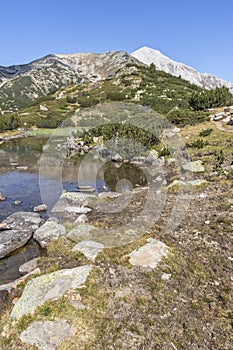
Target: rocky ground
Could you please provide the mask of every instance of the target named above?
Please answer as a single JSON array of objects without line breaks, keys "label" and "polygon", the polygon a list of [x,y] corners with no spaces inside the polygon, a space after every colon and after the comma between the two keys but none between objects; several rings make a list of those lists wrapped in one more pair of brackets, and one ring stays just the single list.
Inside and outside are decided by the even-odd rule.
[{"label": "rocky ground", "polygon": [[[198,186],[193,186],[190,193],[190,185],[175,182],[173,171],[165,181],[173,185],[165,191],[163,185],[156,194],[163,205],[158,217],[154,222],[150,210],[142,212],[152,192],[146,187],[121,195],[103,195],[95,198],[91,195],[63,195],[52,215],[59,210],[65,213],[66,220],[61,224],[54,218],[44,223],[37,213],[27,217],[23,214],[9,218],[1,224],[0,240],[3,232],[18,231],[17,247],[23,246],[25,234],[34,237],[44,250],[43,256],[20,268],[25,276],[19,281],[0,287],[0,331],[1,335],[0,348],[4,350],[17,349],[69,350],[84,349],[181,350],[230,350],[233,346],[232,288],[233,280],[232,267],[233,199],[232,175],[230,167],[232,163],[232,148],[226,147],[224,163],[219,166],[223,170],[213,171],[220,148],[220,142],[231,145],[230,135],[215,131],[215,135],[208,138],[209,144],[203,149],[190,149],[192,160],[202,160],[204,172],[200,169],[193,178],[207,181]],[[0,249],[3,255],[15,250],[16,244],[2,239]],[[201,126],[192,130],[184,128],[183,135],[191,142],[198,136]],[[109,213],[109,206],[113,209],[127,203],[123,210]],[[181,222],[177,219],[178,215],[184,216]],[[166,225],[172,219],[174,225]],[[71,209],[66,211],[67,204]]]}]

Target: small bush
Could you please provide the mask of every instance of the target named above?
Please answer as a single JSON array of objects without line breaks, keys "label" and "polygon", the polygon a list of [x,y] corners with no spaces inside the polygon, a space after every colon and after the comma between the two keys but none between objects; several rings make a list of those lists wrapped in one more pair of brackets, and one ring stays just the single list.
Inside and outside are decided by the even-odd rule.
[{"label": "small bush", "polygon": [[125,95],[123,93],[116,91],[111,91],[107,92],[107,99],[109,99],[113,101],[121,101],[125,99]]},{"label": "small bush", "polygon": [[199,136],[201,137],[205,137],[210,135],[213,130],[212,128],[206,128],[208,129],[204,129],[204,130],[200,132]]},{"label": "small bush", "polygon": [[99,99],[94,97],[81,97],[79,98],[78,98],[77,102],[79,103],[80,107],[87,108],[87,107],[91,107],[99,103]]},{"label": "small bush", "polygon": [[74,104],[78,101],[77,100],[75,97],[67,96],[66,99],[67,103]]},{"label": "small bush", "polygon": [[191,143],[186,143],[186,146],[190,148],[196,148],[201,149],[205,146],[209,144],[206,140],[206,143],[203,139],[199,139]]}]

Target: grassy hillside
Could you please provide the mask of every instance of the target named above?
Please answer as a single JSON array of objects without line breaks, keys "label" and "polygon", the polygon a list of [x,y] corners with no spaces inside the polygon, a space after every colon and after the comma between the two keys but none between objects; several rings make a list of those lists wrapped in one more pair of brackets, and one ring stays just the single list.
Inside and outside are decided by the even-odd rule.
[{"label": "grassy hillside", "polygon": [[129,102],[146,106],[167,117],[171,122],[182,126],[188,124],[195,124],[206,119],[208,113],[203,108],[199,110],[194,110],[190,104],[192,97],[203,93],[200,88],[178,77],[173,76],[164,72],[155,70],[153,67],[146,67],[131,65],[131,74],[126,74],[120,69],[114,77],[97,83],[81,84],[80,85],[74,84],[66,86],[55,92],[39,98],[35,100],[27,107],[13,114],[5,114],[0,117],[0,131],[15,129],[19,127],[27,127],[36,126],[40,128],[56,128],[64,120],[73,114],[77,109],[95,106],[96,104],[111,101],[118,101]]}]

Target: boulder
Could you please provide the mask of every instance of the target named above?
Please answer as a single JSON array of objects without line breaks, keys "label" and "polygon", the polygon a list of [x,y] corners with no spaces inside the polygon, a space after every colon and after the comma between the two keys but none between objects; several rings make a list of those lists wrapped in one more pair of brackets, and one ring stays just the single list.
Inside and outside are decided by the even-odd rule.
[{"label": "boulder", "polygon": [[29,230],[32,232],[39,227],[42,222],[44,221],[40,216],[38,213],[24,212],[16,212],[5,219],[2,223],[2,224],[6,224],[7,227],[13,229]]},{"label": "boulder", "polygon": [[186,182],[179,180],[175,180],[169,184],[167,188],[169,189],[172,188],[179,186],[177,187],[182,187],[187,186]]},{"label": "boulder", "polygon": [[87,240],[88,241],[83,241],[78,243],[78,244],[73,247],[72,251],[78,251],[82,253],[86,258],[94,262],[99,252],[100,252],[104,249],[104,245],[101,243],[93,241]]},{"label": "boulder", "polygon": [[34,212],[43,212],[47,210],[47,205],[43,204],[39,205],[34,207]]},{"label": "boulder", "polygon": [[193,172],[194,173],[205,172],[205,169],[203,165],[202,166],[202,161],[200,160],[196,160],[198,161],[188,162],[184,164],[182,164],[182,169],[185,171]]},{"label": "boulder", "polygon": [[104,199],[114,199],[120,197],[122,194],[118,192],[103,192],[99,193],[98,197]]},{"label": "boulder", "polygon": [[42,248],[45,248],[48,243],[53,240],[66,235],[66,230],[64,226],[55,222],[56,221],[46,221],[41,227],[36,230],[33,236],[34,239],[39,243]]},{"label": "boulder", "polygon": [[66,320],[60,320],[58,321],[35,321],[24,330],[20,335],[20,340],[25,343],[30,345],[35,346],[40,350],[56,350],[58,345],[63,341],[68,338],[75,334],[75,328],[69,324]]},{"label": "boulder", "polygon": [[28,261],[19,267],[19,273],[22,274],[26,274],[31,272],[36,269],[38,260],[38,258],[34,258],[34,259]]},{"label": "boulder", "polygon": [[92,211],[92,209],[85,207],[70,206],[65,208],[65,212],[75,214],[87,214],[87,213]]},{"label": "boulder", "polygon": [[12,252],[25,245],[31,237],[32,235],[32,231],[28,230],[10,230],[12,229],[8,230],[0,231],[0,258],[3,258],[8,255]]},{"label": "boulder", "polygon": [[185,182],[180,180],[175,180],[171,183],[169,184],[168,188],[173,188],[178,186],[179,187],[195,187],[203,185],[209,183],[205,180],[201,179],[197,179],[193,180],[189,180]]},{"label": "boulder", "polygon": [[80,185],[76,187],[78,188],[78,189],[83,192],[95,192],[96,190],[96,188],[92,186],[86,185]]},{"label": "boulder", "polygon": [[85,194],[78,192],[63,192],[56,204],[55,205],[52,210],[53,213],[61,213],[65,211],[65,207],[66,208],[69,206],[76,206],[80,207],[87,206],[88,204],[88,199],[90,195]]},{"label": "boulder", "polygon": [[205,180],[201,179],[194,179],[196,180],[191,180],[187,181],[188,185],[189,183],[190,185],[196,187],[194,186],[199,186],[209,183]]},{"label": "boulder", "polygon": [[46,301],[58,299],[70,289],[75,289],[85,283],[88,276],[92,268],[89,264],[84,266],[78,267],[71,269],[66,269],[57,271],[37,277],[32,279],[27,283],[22,295],[19,300],[15,303],[14,307],[11,313],[11,318],[15,318],[17,319],[25,315],[34,313],[37,307],[43,305]]},{"label": "boulder", "polygon": [[167,246],[162,242],[158,240],[152,239],[154,238],[150,238],[146,241],[148,242],[143,246],[135,250],[129,254],[129,261],[131,265],[136,266],[155,268],[164,256],[166,256],[168,252],[168,246]]},{"label": "boulder", "polygon": [[87,222],[87,218],[86,214],[82,214],[80,215],[79,215],[75,221],[75,224],[85,224],[86,220]]},{"label": "boulder", "polygon": [[67,238],[77,243],[82,241],[85,240],[90,239],[90,238],[95,231],[96,233],[96,227],[92,225],[82,224],[74,228],[67,234]]},{"label": "boulder", "polygon": [[146,162],[150,164],[151,164],[158,159],[158,152],[155,150],[151,150],[146,158]]}]

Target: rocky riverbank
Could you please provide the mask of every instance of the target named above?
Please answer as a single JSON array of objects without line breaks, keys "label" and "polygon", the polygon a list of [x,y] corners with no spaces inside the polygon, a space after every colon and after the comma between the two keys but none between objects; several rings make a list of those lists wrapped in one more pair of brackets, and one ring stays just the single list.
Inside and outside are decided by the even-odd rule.
[{"label": "rocky riverbank", "polygon": [[[22,279],[1,287],[1,314],[7,313],[2,322],[2,344],[3,349],[23,348],[34,346],[39,349],[45,349],[45,343],[48,349],[70,349],[75,344],[81,349],[88,345],[91,349],[95,332],[95,349],[103,349],[103,341],[106,347],[111,349],[111,344],[126,346],[136,350],[145,345],[151,350],[154,346],[167,347],[183,345],[181,347],[195,349],[198,344],[207,350],[211,344],[212,348],[230,349],[230,343],[226,341],[226,334],[230,334],[230,310],[231,296],[227,291],[231,287],[232,241],[230,235],[233,223],[231,195],[232,189],[230,182],[223,181],[217,184],[213,181],[195,189],[185,219],[174,232],[168,232],[164,229],[178,195],[173,191],[168,191],[166,203],[157,222],[151,225],[147,232],[143,232],[139,235],[136,227],[128,233],[124,231],[124,240],[121,234],[112,238],[111,234],[119,233],[122,226],[132,221],[134,216],[138,216],[148,196],[148,188],[135,189],[132,193],[115,194],[107,193],[97,196],[78,193],[64,193],[54,208],[54,212],[64,213],[66,219],[62,224],[54,217],[44,222],[38,213],[15,213],[1,223],[1,237],[5,237],[1,244],[2,255],[7,254],[24,244],[26,239],[32,237],[47,251],[46,256],[33,260],[20,268],[24,275]],[[106,208],[116,209],[125,202],[129,203],[126,210],[106,214]],[[90,208],[89,213],[81,214],[75,208]],[[83,326],[87,333],[85,338],[79,336]],[[14,337],[8,326],[14,323]],[[12,230],[17,234],[16,239],[12,241]],[[203,327],[208,327],[208,333],[202,333]],[[124,326],[119,333],[115,327]],[[59,336],[61,328],[65,331],[63,336]],[[105,329],[104,337],[100,335],[101,329]],[[228,199],[224,198],[224,193],[229,193]],[[219,339],[224,332],[224,341]],[[67,212],[67,206],[74,209]],[[19,327],[23,319],[23,329]],[[180,318],[184,324],[180,327]],[[214,311],[215,319],[211,318]],[[152,338],[152,333],[158,335]],[[106,316],[109,321],[105,324]],[[147,330],[143,325],[148,324]]]},{"label": "rocky riverbank", "polygon": [[[218,130],[208,138],[209,144],[202,149],[190,148],[193,161],[187,161],[177,174],[175,161],[166,156],[163,165],[157,167],[146,185],[123,192],[104,192],[97,195],[92,192],[63,192],[54,207],[48,209],[49,220],[42,219],[39,213],[16,213],[1,222],[0,245],[2,255],[12,254],[29,239],[36,240],[43,250],[42,255],[19,267],[22,278],[0,286],[0,327],[1,333],[0,348],[5,350],[20,349],[47,349],[51,350],[90,349],[100,350],[129,349],[151,349],[232,350],[232,261],[233,203],[231,138]],[[182,131],[190,144],[197,138],[203,126],[198,127],[194,130],[189,129]],[[147,171],[153,171],[153,163],[147,165]],[[220,157],[224,142],[224,157]],[[138,167],[145,168],[145,162]]]}]

